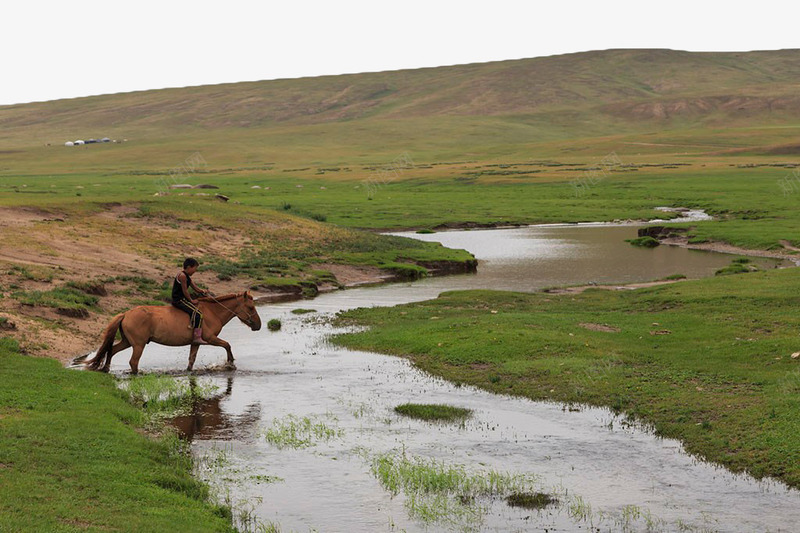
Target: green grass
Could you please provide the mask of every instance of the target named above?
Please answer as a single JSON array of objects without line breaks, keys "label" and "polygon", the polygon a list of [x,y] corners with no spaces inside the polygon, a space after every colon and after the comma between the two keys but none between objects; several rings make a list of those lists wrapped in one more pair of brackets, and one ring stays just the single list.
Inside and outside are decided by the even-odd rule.
[{"label": "green grass", "polygon": [[199,381],[193,376],[183,379],[177,379],[173,377],[154,374],[145,374],[131,377],[120,382],[120,386],[127,394],[131,403],[142,411],[144,423],[151,427],[157,427],[166,419],[189,414],[193,406],[198,400],[211,397],[219,388],[209,382]]},{"label": "green grass", "polygon": [[47,307],[65,310],[88,311],[96,307],[99,299],[95,296],[87,294],[81,290],[69,287],[61,287],[43,291],[34,290],[30,291],[22,291],[14,292],[11,296],[25,305]]},{"label": "green grass", "polygon": [[61,531],[104,530],[127,531],[230,531],[230,510],[207,504],[208,488],[192,477],[192,460],[187,450],[173,437],[154,439],[139,433],[143,414],[128,402],[111,377],[103,374],[65,370],[57,361],[30,358],[17,353],[15,344],[8,339],[0,339],[0,458],[0,531]]},{"label": "green grass", "polygon": [[307,314],[314,313],[317,311],[314,309],[296,308],[291,311],[292,314],[298,315],[302,315]]},{"label": "green grass", "polygon": [[656,239],[650,236],[645,236],[632,239],[628,239],[625,241],[629,243],[634,246],[652,248],[660,245],[660,242]]},{"label": "green grass", "polygon": [[263,434],[267,442],[279,448],[304,448],[314,446],[319,442],[323,442],[339,437],[343,434],[343,430],[335,428],[315,417],[299,417],[295,415],[288,415],[280,419],[274,419],[271,427],[266,429]]},{"label": "green grass", "polygon": [[534,509],[539,510],[544,508],[549,505],[558,503],[558,500],[549,494],[538,492],[516,492],[509,495],[506,499],[506,501],[510,507],[519,507],[527,509]]},{"label": "green grass", "polygon": [[421,420],[430,421],[439,421],[454,422],[464,420],[472,415],[472,410],[443,404],[425,404],[407,403],[395,407],[394,411],[404,416]]},{"label": "green grass", "polygon": [[[481,291],[447,292],[435,300],[385,309],[362,309],[345,312],[341,320],[371,326],[369,330],[335,337],[334,342],[355,348],[409,356],[420,368],[457,383],[468,383],[496,392],[563,402],[606,406],[654,428],[660,435],[681,439],[689,452],[741,472],[778,478],[797,488],[800,484],[800,367],[789,355],[797,350],[798,329],[797,298],[800,281],[794,268],[686,282],[634,291],[589,290],[579,295],[526,294]],[[608,324],[619,332],[594,331],[579,326],[583,323]]]},{"label": "green grass", "polygon": [[281,321],[278,319],[271,319],[267,322],[267,326],[268,330],[273,331],[278,331],[281,329],[282,325]]},{"label": "green grass", "polygon": [[739,258],[732,261],[730,265],[717,270],[715,273],[716,276],[720,276],[737,274],[750,273],[759,270],[753,265],[749,265],[750,260],[746,258]]},{"label": "green grass", "polygon": [[480,522],[487,511],[484,499],[501,498],[514,493],[529,491],[537,481],[532,475],[512,474],[491,470],[483,472],[468,470],[464,465],[453,465],[432,459],[407,455],[404,451],[400,454],[390,453],[377,455],[371,459],[371,471],[385,489],[394,495],[402,493],[405,497],[405,505],[411,516],[427,523],[442,522],[469,528]]}]

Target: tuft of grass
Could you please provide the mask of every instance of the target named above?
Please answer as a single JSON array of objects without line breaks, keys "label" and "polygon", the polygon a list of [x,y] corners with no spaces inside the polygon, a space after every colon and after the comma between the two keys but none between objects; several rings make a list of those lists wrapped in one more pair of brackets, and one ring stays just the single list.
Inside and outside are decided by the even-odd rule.
[{"label": "tuft of grass", "polygon": [[682,274],[673,274],[660,279],[662,280],[660,281],[680,280],[687,279],[687,276]]},{"label": "tuft of grass", "polygon": [[291,313],[297,315],[301,315],[305,314],[314,313],[317,311],[314,309],[297,308],[292,310]]},{"label": "tuft of grass", "polygon": [[429,421],[439,421],[452,422],[461,421],[472,416],[473,410],[442,404],[423,404],[407,403],[395,407],[394,411],[406,417]]},{"label": "tuft of grass", "polygon": [[506,497],[507,504],[512,507],[519,507],[527,509],[533,509],[540,510],[552,504],[557,504],[558,500],[551,495],[539,492],[514,492]]},{"label": "tuft of grass", "polygon": [[334,428],[314,417],[299,417],[295,415],[288,415],[283,418],[273,420],[272,427],[268,428],[263,434],[267,442],[279,448],[304,448],[314,446],[319,442],[341,437],[344,430]]},{"label": "tuft of grass", "polygon": [[268,330],[273,331],[278,331],[281,329],[282,325],[281,321],[278,319],[271,319],[267,322],[267,326]]},{"label": "tuft of grass", "polygon": [[427,523],[443,522],[466,526],[479,522],[488,509],[480,500],[502,497],[515,493],[530,491],[537,479],[530,475],[504,473],[493,470],[482,472],[470,472],[462,465],[451,465],[432,459],[407,455],[404,450],[401,454],[391,453],[377,455],[371,459],[371,471],[381,485],[393,495],[402,493],[405,497],[405,504],[411,516]]},{"label": "tuft of grass", "polygon": [[720,276],[737,274],[748,273],[757,271],[756,267],[748,264],[750,259],[743,258],[738,259],[734,259],[731,264],[716,271],[714,276]]}]

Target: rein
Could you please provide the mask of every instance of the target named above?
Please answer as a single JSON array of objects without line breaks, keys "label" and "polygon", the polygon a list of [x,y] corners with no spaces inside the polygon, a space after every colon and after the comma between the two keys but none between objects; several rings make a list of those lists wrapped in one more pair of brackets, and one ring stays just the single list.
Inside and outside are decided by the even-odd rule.
[{"label": "rein", "polygon": [[[235,311],[228,307],[224,304],[218,299],[214,296],[209,293],[204,297],[209,299],[216,303],[225,309],[232,313],[232,315],[238,317],[238,315]],[[244,320],[245,322],[249,322],[254,314],[257,314],[257,310],[253,312],[249,312],[247,316]],[[236,298],[240,297],[237,294]]]}]

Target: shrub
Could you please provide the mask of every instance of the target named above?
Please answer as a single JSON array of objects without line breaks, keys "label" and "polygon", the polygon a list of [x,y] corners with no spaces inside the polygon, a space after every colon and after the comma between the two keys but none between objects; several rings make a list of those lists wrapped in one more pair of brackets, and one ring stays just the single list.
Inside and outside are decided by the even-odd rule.
[{"label": "shrub", "polygon": [[281,321],[278,319],[272,319],[267,322],[267,326],[268,330],[273,331],[278,331],[281,329],[282,325]]}]

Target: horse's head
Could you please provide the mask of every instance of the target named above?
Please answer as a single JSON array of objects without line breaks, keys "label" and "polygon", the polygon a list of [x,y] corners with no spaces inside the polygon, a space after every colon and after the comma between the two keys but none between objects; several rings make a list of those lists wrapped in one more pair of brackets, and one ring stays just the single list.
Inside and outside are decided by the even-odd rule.
[{"label": "horse's head", "polygon": [[254,300],[249,291],[245,291],[242,295],[236,310],[236,316],[254,331],[260,330],[261,326],[261,320],[256,308]]}]

